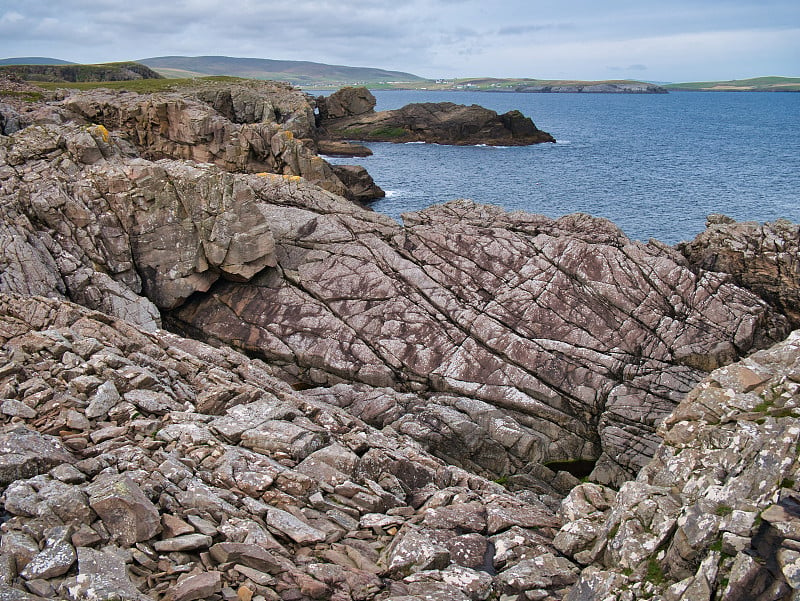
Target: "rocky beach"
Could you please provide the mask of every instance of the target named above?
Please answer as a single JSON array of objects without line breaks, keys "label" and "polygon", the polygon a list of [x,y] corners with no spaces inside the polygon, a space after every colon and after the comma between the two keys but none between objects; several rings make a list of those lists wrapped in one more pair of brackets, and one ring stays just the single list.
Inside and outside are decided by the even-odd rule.
[{"label": "rocky beach", "polygon": [[612,222],[576,212],[556,219],[458,200],[404,215],[403,225],[363,206],[383,193],[362,167],[329,164],[319,152],[362,153],[350,140],[423,141],[452,144],[529,144],[554,141],[525,115],[441,103],[377,112],[369,91],[351,87],[325,100],[276,82],[198,82],[178,90],[143,93],[107,90],[47,92],[15,80],[0,81],[0,493],[0,600],[306,601],[591,600],[732,601],[794,599],[800,587],[800,371],[799,225],[783,220],[762,224],[709,215],[706,231],[680,246],[632,241]]}]

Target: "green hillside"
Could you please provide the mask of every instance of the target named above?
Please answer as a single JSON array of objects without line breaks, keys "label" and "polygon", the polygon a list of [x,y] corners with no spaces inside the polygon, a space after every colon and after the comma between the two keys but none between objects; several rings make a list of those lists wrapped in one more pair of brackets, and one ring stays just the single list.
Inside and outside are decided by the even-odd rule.
[{"label": "green hillside", "polygon": [[52,65],[46,64],[4,65],[0,66],[0,74],[12,74],[27,81],[40,82],[102,82],[160,78],[163,77],[148,67],[134,62],[119,62],[90,65],[72,64]]},{"label": "green hillside", "polygon": [[247,78],[280,80],[304,87],[319,86],[337,86],[349,84],[369,85],[390,82],[404,82],[425,81],[418,76],[408,73],[373,68],[332,65],[314,62],[216,56],[185,57],[181,56],[168,56],[141,59],[137,61],[150,67],[167,77],[189,77],[201,75],[223,75]]},{"label": "green hillside", "polygon": [[69,61],[46,57],[16,57],[12,58],[0,59],[0,66],[5,65],[61,65],[76,64]]},{"label": "green hillside", "polygon": [[800,91],[800,78],[795,78],[772,76],[737,80],[681,83],[669,84],[662,86],[670,90],[701,91],[791,91],[795,92]]}]

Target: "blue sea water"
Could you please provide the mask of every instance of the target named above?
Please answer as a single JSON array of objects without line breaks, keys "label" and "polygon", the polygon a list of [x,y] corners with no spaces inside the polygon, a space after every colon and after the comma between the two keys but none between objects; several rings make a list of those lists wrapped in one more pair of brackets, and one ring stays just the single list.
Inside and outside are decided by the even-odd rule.
[{"label": "blue sea water", "polygon": [[455,147],[431,144],[369,143],[373,157],[330,160],[339,163],[363,164],[388,196],[373,203],[373,209],[399,219],[401,214],[459,197],[554,217],[573,212],[583,212],[612,219],[631,238],[645,241],[652,237],[671,244],[690,239],[703,230],[708,213],[724,213],[738,220],[771,221],[782,217],[800,223],[800,93],[679,92],[662,95],[590,94],[544,94],[469,92],[379,91],[377,110],[395,109],[411,102],[450,102],[482,105],[500,112],[518,108],[559,142],[525,147]]}]

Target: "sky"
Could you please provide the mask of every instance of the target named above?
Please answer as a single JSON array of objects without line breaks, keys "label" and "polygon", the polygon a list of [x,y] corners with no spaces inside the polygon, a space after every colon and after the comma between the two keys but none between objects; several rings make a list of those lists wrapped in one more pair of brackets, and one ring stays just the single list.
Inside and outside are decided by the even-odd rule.
[{"label": "sky", "polygon": [[225,0],[0,0],[0,57],[43,56],[84,63],[108,62],[171,55],[219,55],[308,61],[404,71],[430,78],[482,76],[551,79],[632,79],[667,82],[739,79],[767,75],[800,76],[800,0],[559,0]]}]

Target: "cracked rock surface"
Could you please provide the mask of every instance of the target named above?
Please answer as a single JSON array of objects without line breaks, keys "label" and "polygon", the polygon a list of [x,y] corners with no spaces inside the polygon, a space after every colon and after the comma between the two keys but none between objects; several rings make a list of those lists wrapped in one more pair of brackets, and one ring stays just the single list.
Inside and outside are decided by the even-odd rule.
[{"label": "cracked rock surface", "polygon": [[786,341],[737,363],[714,371],[693,389],[657,430],[662,442],[652,460],[633,481],[625,483],[618,492],[593,484],[583,484],[572,490],[558,512],[566,522],[554,540],[555,547],[584,567],[580,580],[566,598],[572,601],[595,599],[623,600],[646,599],[677,601],[796,599],[800,587],[797,575],[800,538],[800,506],[798,448],[800,441],[800,331],[795,331]]}]

